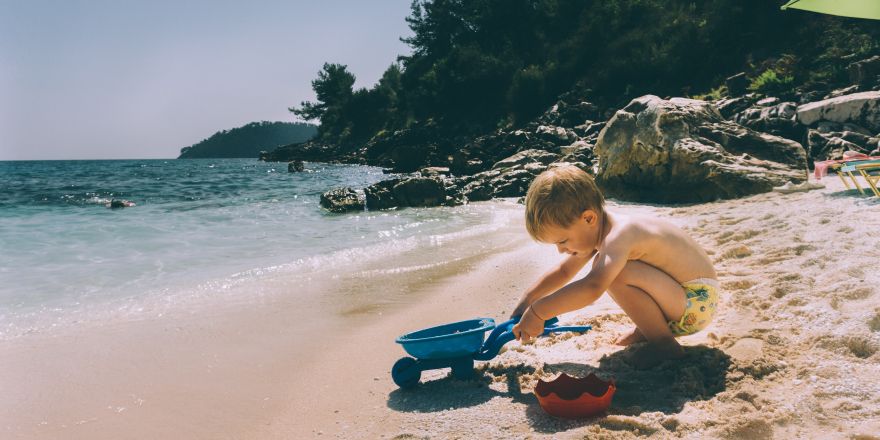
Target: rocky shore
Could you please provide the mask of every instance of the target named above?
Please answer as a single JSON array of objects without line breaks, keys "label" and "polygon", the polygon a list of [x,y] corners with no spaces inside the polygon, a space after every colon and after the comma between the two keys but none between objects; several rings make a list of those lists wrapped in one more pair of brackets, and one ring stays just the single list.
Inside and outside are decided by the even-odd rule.
[{"label": "rocky shore", "polygon": [[[503,129],[473,139],[444,132],[434,123],[418,123],[407,129],[376,134],[366,145],[356,148],[310,142],[285,146],[259,156],[264,161],[316,161],[370,164],[383,167],[398,176],[366,188],[332,188],[322,196],[321,205],[332,212],[339,212],[424,206],[455,205],[494,198],[523,196],[533,178],[550,167],[571,163],[591,173],[608,194],[621,200],[660,203],[694,203],[741,197],[770,191],[774,186],[805,181],[813,161],[842,158],[845,151],[880,155],[880,55],[848,65],[851,84],[830,90],[812,89],[774,96],[746,93],[742,74],[731,76],[725,84],[729,96],[710,101],[677,97],[639,96],[620,109],[600,108],[581,93],[568,92],[543,114],[519,128]],[[302,168],[290,166],[291,173]]]}]

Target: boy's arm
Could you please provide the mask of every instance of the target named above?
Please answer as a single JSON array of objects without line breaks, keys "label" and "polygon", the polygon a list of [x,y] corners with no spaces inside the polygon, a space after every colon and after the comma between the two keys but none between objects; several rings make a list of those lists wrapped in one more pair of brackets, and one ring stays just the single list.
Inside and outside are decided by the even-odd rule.
[{"label": "boy's arm", "polygon": [[623,269],[627,262],[631,246],[626,240],[618,239],[614,243],[609,242],[602,251],[598,253],[592,269],[587,276],[564,287],[551,294],[532,303],[523,314],[521,320],[512,330],[515,337],[520,340],[527,341],[540,335],[543,331],[543,324],[545,320],[592,304],[607,290]]},{"label": "boy's arm", "polygon": [[595,251],[588,256],[574,255],[569,256],[561,263],[556,267],[546,273],[523,294],[518,304],[513,311],[510,316],[513,317],[522,315],[526,308],[534,302],[557,290],[563,286],[575,276],[586,264],[595,255]]},{"label": "boy's arm", "polygon": [[589,273],[583,278],[571,283],[551,294],[533,303],[531,307],[537,315],[548,319],[555,316],[585,307],[593,303],[607,290],[623,269],[627,262],[630,249],[625,243],[610,244],[597,255],[595,263]]}]

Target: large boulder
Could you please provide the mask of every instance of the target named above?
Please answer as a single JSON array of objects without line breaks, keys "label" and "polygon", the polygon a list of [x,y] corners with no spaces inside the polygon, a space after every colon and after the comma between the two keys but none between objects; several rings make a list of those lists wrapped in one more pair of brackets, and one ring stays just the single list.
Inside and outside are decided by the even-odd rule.
[{"label": "large boulder", "polygon": [[857,93],[849,94],[806,104],[799,106],[797,110],[797,119],[800,123],[808,126],[823,120],[841,123],[850,123],[865,127],[875,133],[880,132],[880,91],[868,91]]},{"label": "large boulder", "polygon": [[441,180],[430,178],[419,177],[406,179],[395,185],[392,189],[393,194],[399,202],[401,206],[418,207],[427,207],[443,205],[446,201],[446,192],[444,184]]},{"label": "large boulder", "polygon": [[364,189],[366,206],[367,210],[376,210],[387,209],[396,207],[400,204],[396,199],[393,193],[393,187],[402,179],[391,179],[389,180],[381,181],[375,184],[369,186]]},{"label": "large boulder", "polygon": [[445,205],[450,206],[458,205],[462,203],[460,192],[455,188],[448,188],[444,180],[438,178],[416,177],[408,177],[400,179],[393,179],[379,182],[364,189],[367,209],[372,210],[386,209],[397,207],[429,207]]},{"label": "large boulder", "polygon": [[804,148],[797,142],[764,133],[757,132],[724,119],[711,103],[681,98],[666,100],[647,94],[632,101],[613,116],[600,135],[595,150],[600,159],[597,182],[609,195],[623,199],[645,202],[701,202],[722,198],[733,198],[767,191],[788,181],[801,182],[806,178],[806,156]]},{"label": "large boulder", "polygon": [[364,203],[353,189],[347,187],[343,188],[332,189],[324,193],[320,197],[320,205],[324,208],[331,212],[338,213],[343,213],[349,211],[362,211],[364,208]]}]

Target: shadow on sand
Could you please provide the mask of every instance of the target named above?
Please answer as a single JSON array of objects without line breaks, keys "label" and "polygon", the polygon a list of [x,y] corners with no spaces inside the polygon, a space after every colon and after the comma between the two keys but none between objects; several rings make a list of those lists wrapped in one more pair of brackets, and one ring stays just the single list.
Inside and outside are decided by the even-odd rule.
[{"label": "shadow on sand", "polygon": [[[564,372],[572,376],[582,377],[592,372],[604,378],[613,378],[618,386],[609,414],[636,416],[644,412],[679,413],[688,401],[708,400],[725,389],[725,380],[728,368],[731,364],[730,357],[718,349],[705,346],[685,347],[685,358],[666,362],[647,370],[636,370],[625,361],[638,347],[629,347],[601,358],[598,366],[572,363],[548,364],[544,366],[545,378]],[[388,407],[398,411],[432,412],[479,405],[497,396],[502,396],[527,405],[526,416],[535,431],[545,433],[560,432],[594,423],[612,430],[629,429],[616,422],[608,422],[604,417],[581,420],[565,420],[552,417],[543,412],[531,390],[524,392],[520,388],[519,375],[534,373],[534,369],[525,365],[506,368],[490,368],[484,371],[477,371],[473,380],[463,381],[447,378],[422,383],[413,390],[396,390],[389,394]],[[501,392],[488,388],[493,376],[506,376],[508,392]]]},{"label": "shadow on sand", "polygon": [[[520,388],[519,381],[519,376],[525,374],[533,374],[536,370],[532,367],[520,365],[504,368],[496,367],[476,370],[473,379],[464,381],[455,379],[451,377],[423,382],[413,389],[398,389],[391,392],[388,398],[387,406],[393,410],[409,412],[433,412],[450,409],[470,407],[484,403],[497,396],[505,396],[517,402],[526,403],[537,405],[537,401],[531,393],[523,393]],[[493,380],[493,376],[504,376],[507,382],[508,392],[499,392],[488,387]]]},{"label": "shadow on sand", "polygon": [[838,191],[825,194],[825,197],[834,199],[847,198],[855,199],[868,204],[880,204],[880,198],[876,197],[869,186],[863,182],[861,183],[864,193],[859,192],[856,188]]}]

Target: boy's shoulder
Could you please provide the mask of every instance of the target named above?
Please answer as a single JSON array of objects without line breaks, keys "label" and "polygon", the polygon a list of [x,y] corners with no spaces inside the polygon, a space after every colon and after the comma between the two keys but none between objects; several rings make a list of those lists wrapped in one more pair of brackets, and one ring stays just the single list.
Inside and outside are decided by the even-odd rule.
[{"label": "boy's shoulder", "polygon": [[656,229],[662,223],[655,217],[633,214],[620,214],[614,213],[613,218],[614,224],[603,242],[603,247],[608,246],[631,246],[651,235],[651,231]]},{"label": "boy's shoulder", "polygon": [[630,214],[624,215],[614,214],[615,223],[605,240],[606,245],[614,243],[621,245],[635,245],[646,240],[649,240],[676,234],[677,227],[672,223],[667,220],[654,216],[638,214]]},{"label": "boy's shoulder", "polygon": [[623,241],[627,241],[638,234],[640,228],[638,224],[638,219],[634,219],[632,215],[613,213],[608,213],[611,223],[611,228],[602,241],[603,248]]},{"label": "boy's shoulder", "polygon": [[668,221],[656,216],[641,214],[637,213],[631,214],[619,214],[615,213],[614,217],[620,227],[618,230],[622,233],[628,233],[628,234],[652,230],[660,227],[664,227],[670,225]]}]

